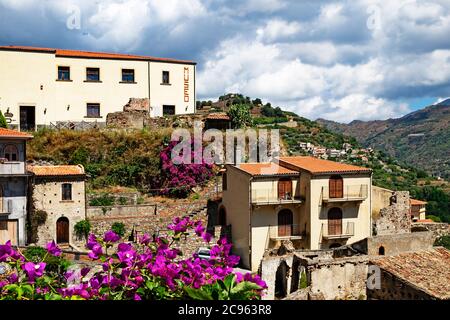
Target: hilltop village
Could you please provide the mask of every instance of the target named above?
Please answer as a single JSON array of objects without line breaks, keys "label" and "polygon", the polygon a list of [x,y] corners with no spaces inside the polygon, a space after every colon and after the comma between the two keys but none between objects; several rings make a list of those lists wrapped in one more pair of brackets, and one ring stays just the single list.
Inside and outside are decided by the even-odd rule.
[{"label": "hilltop village", "polygon": [[[195,101],[195,62],[161,58],[43,48],[0,46],[0,58],[13,66],[0,74],[0,86],[7,89],[0,106],[6,125],[0,129],[0,244],[10,241],[11,245],[24,250],[54,241],[69,259],[80,264],[89,264],[87,233],[100,235],[112,229],[127,242],[134,243],[145,234],[154,236],[170,233],[167,227],[175,218],[188,218],[201,220],[216,243],[223,236],[232,244],[232,253],[240,257],[239,269],[261,277],[267,285],[263,299],[319,300],[348,299],[450,299],[450,253],[448,249],[449,224],[435,218],[439,213],[426,211],[431,207],[424,199],[416,199],[404,186],[412,179],[417,182],[419,172],[380,155],[379,151],[361,146],[350,137],[335,134],[293,113],[238,94],[224,95],[217,102]],[[283,138],[280,156],[269,161],[246,163],[222,163],[209,166],[202,164],[194,170],[174,166],[165,155],[171,152],[170,133],[177,128],[193,130],[195,121],[201,122],[202,130],[213,129],[224,132],[236,128],[279,129]],[[210,253],[211,248],[191,232],[176,244],[183,256]],[[39,68],[39,75],[30,78],[25,68],[32,63]]]}]

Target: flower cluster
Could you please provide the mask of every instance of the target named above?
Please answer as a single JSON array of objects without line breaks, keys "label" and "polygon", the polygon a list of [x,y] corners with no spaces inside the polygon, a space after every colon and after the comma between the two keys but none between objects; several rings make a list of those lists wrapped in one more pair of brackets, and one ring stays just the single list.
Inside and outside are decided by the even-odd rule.
[{"label": "flower cluster", "polygon": [[[0,298],[17,299],[23,298],[32,299],[94,299],[98,300],[123,299],[137,300],[146,299],[189,299],[197,297],[196,291],[208,287],[208,293],[213,294],[212,298],[227,297],[227,292],[213,292],[223,290],[223,286],[217,283],[230,283],[237,286],[243,282],[248,282],[247,286],[240,286],[244,292],[237,289],[232,291],[241,293],[233,298],[258,299],[267,285],[258,276],[247,274],[233,273],[233,267],[239,263],[239,257],[230,254],[231,246],[224,237],[210,248],[210,259],[202,259],[196,254],[186,258],[174,245],[180,238],[180,234],[185,234],[191,230],[197,235],[209,242],[212,238],[199,221],[194,221],[188,218],[177,218],[167,227],[172,231],[169,237],[155,237],[146,234],[139,238],[138,243],[120,242],[120,237],[112,231],[106,232],[102,238],[91,234],[86,245],[89,250],[89,257],[98,264],[95,267],[66,272],[63,277],[51,277],[46,271],[46,263],[26,261],[24,255],[13,249],[10,242],[0,246],[0,262],[8,265],[12,271],[6,276],[0,275]],[[46,246],[47,254],[54,256],[61,256],[61,251],[53,241]],[[107,255],[108,249],[115,247],[115,253]]]},{"label": "flower cluster", "polygon": [[[162,165],[163,174],[165,178],[164,188],[162,192],[163,194],[167,194],[178,197],[186,197],[191,192],[192,188],[209,180],[213,175],[212,165],[207,163],[202,159],[202,163],[182,164],[174,164],[171,157],[172,155],[172,149],[176,146],[178,142],[172,140],[166,148],[164,148],[160,154]],[[193,144],[192,144],[191,159],[197,159],[197,151],[193,151]]]}]

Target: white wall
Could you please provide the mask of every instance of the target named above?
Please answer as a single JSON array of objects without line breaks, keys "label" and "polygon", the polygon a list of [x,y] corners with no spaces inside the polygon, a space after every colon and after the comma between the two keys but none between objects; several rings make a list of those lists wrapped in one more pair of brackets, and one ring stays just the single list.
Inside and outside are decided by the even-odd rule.
[{"label": "white wall", "polygon": [[[36,125],[42,125],[57,121],[94,121],[105,122],[107,113],[121,111],[130,98],[150,98],[150,105],[155,108],[150,115],[157,116],[162,115],[162,105],[176,105],[176,114],[195,113],[195,66],[187,64],[124,60],[56,57],[54,53],[43,53],[0,50],[0,109],[4,114],[8,108],[13,115],[12,125],[19,126],[19,106],[34,106],[36,114]],[[100,68],[100,83],[86,82],[86,67]],[[100,118],[86,118],[86,103],[100,103]],[[135,69],[135,83],[120,83],[122,69]],[[71,81],[57,81],[57,74],[58,66],[69,66]],[[170,72],[170,85],[162,85],[162,70]],[[188,83],[188,90],[185,98],[185,77]]]}]

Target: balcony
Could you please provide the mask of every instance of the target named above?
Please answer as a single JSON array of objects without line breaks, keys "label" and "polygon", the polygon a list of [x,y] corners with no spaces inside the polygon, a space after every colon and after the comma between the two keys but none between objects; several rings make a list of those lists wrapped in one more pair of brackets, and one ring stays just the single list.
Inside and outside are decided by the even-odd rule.
[{"label": "balcony", "polygon": [[279,198],[276,190],[269,189],[265,190],[261,190],[255,189],[257,190],[252,190],[252,194],[251,203],[257,205],[268,205],[291,204],[299,204],[303,201],[298,197],[287,195],[283,198]]},{"label": "balcony", "polygon": [[364,184],[360,185],[353,185],[345,186],[341,192],[337,192],[335,191],[333,195],[330,192],[329,187],[322,187],[321,198],[321,202],[326,203],[347,202],[356,201],[354,202],[363,201],[368,198],[368,185]]},{"label": "balcony", "polygon": [[300,240],[305,238],[306,236],[306,232],[300,230],[300,225],[296,224],[288,224],[290,225],[269,226],[269,238],[272,240],[280,241],[281,240]]},{"label": "balcony", "polygon": [[344,222],[346,223],[338,224],[334,223],[330,225],[328,224],[330,223],[322,223],[321,233],[321,237],[326,240],[341,239],[349,238],[353,236],[354,236],[354,222]]},{"label": "balcony", "polygon": [[0,158],[0,175],[21,175],[25,174],[25,163],[23,162],[19,162],[15,161],[13,162],[3,161],[2,162]]}]

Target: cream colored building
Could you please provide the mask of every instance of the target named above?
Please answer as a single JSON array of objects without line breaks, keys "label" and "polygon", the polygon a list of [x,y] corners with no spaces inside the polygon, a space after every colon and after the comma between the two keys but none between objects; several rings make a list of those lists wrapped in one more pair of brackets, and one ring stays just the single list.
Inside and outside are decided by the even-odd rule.
[{"label": "cream colored building", "polygon": [[2,46],[0,50],[0,109],[6,116],[12,127],[23,130],[33,130],[38,126],[58,122],[105,122],[107,113],[121,111],[130,98],[148,98],[150,102],[150,115],[161,116],[165,114],[187,114],[195,112],[195,80],[196,62],[190,61],[131,55],[56,49],[10,46]]},{"label": "cream colored building", "polygon": [[34,214],[38,211],[46,211],[46,220],[44,224],[38,227],[37,234],[38,238],[37,245],[43,245],[53,240],[60,244],[66,244],[75,248],[78,240],[74,232],[74,226],[77,222],[86,219],[85,182],[85,175],[84,168],[80,165],[61,165],[57,166],[28,166],[29,173],[32,173],[32,193],[34,205]]},{"label": "cream colored building", "polygon": [[265,251],[279,246],[282,240],[291,240],[297,249],[326,249],[352,243],[371,236],[371,173],[370,169],[310,157],[281,157],[278,164],[272,163],[248,163],[237,166],[228,165],[223,181],[223,199],[222,206],[219,210],[222,224],[231,225],[231,229],[234,253],[240,256],[243,267],[257,271]]}]

